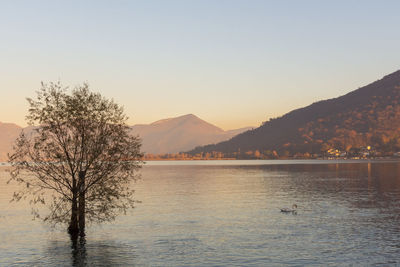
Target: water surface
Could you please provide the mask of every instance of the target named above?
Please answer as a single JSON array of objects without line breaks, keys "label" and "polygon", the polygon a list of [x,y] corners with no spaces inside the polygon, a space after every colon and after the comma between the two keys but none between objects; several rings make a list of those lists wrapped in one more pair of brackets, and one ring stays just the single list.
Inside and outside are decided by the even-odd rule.
[{"label": "water surface", "polygon": [[[0,266],[26,265],[49,266],[216,266],[316,266],[380,265],[384,266],[400,264],[400,164],[396,162],[342,161],[206,161],[190,162],[151,162],[142,169],[142,179],[135,184],[137,200],[142,201],[135,209],[111,223],[89,226],[86,240],[73,247],[63,227],[53,228],[39,221],[32,221],[29,206],[25,203],[8,203],[15,186],[5,184],[8,174],[0,168]],[[290,207],[294,202],[299,206],[297,215],[280,213],[279,207]]]}]

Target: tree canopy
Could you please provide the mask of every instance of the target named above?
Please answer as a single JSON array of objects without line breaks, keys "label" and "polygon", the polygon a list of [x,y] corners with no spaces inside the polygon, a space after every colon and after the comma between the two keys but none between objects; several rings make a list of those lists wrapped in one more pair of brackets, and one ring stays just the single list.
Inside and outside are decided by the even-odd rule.
[{"label": "tree canopy", "polygon": [[31,198],[32,203],[46,204],[51,212],[43,216],[35,211],[36,216],[55,223],[69,223],[69,229],[70,233],[84,232],[85,220],[100,222],[112,220],[121,212],[125,212],[134,205],[132,182],[138,178],[138,170],[141,166],[142,155],[140,151],[140,140],[132,134],[122,107],[111,100],[106,99],[99,94],[90,91],[88,84],[83,84],[70,91],[59,83],[42,84],[35,99],[28,98],[29,106],[27,120],[32,130],[27,132],[22,132],[15,144],[13,154],[9,155],[9,160],[12,164],[11,179],[25,185],[22,190],[13,194],[16,200],[27,197]]}]

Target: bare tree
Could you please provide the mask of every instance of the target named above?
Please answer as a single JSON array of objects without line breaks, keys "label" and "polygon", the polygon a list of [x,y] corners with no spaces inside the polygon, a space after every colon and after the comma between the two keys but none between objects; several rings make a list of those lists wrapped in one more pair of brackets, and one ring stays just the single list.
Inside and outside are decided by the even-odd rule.
[{"label": "bare tree", "polygon": [[50,212],[43,217],[36,212],[36,216],[54,223],[69,223],[68,232],[73,235],[85,235],[85,220],[99,222],[112,220],[121,212],[125,213],[127,209],[134,206],[132,182],[139,177],[138,170],[142,164],[139,139],[131,135],[130,129],[126,124],[127,118],[122,108],[111,100],[107,100],[97,93],[90,92],[88,85],[84,84],[74,89],[71,93],[59,83],[51,83],[47,85],[42,83],[41,90],[37,92],[37,99],[27,99],[30,106],[27,118],[28,124],[34,126],[30,133],[21,133],[15,144],[13,154],[9,155],[9,160],[13,167],[10,181],[14,180],[25,185],[21,191],[14,193],[14,199],[19,200],[24,197],[30,197],[33,203],[47,204]]}]

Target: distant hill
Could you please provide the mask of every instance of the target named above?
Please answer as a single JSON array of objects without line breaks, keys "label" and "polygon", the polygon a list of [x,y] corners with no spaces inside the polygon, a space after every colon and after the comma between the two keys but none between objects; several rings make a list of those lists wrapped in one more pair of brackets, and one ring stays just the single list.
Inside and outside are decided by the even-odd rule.
[{"label": "distant hill", "polygon": [[[238,134],[253,128],[249,127],[227,131],[225,131],[191,114],[175,118],[171,118],[157,121],[148,125],[143,124],[131,126],[133,136],[138,134],[142,141],[142,150],[146,153],[158,154],[171,153],[175,153],[188,150],[200,145],[212,144],[227,140]],[[0,161],[8,161],[7,153],[11,152],[14,142],[22,130],[28,132],[32,132],[32,126],[23,128],[15,124],[9,123],[0,123]]]},{"label": "distant hill", "polygon": [[22,129],[21,127],[15,124],[11,123],[1,123],[0,121],[0,161],[6,161],[7,159],[7,153],[11,151],[12,151],[13,143],[20,133]]},{"label": "distant hill", "polygon": [[231,155],[256,152],[263,155],[284,156],[293,156],[297,154],[314,153],[319,154],[333,148],[349,152],[364,146],[371,146],[378,151],[385,153],[400,151],[400,71],[397,71],[375,82],[340,97],[322,101],[310,105],[290,112],[282,116],[263,123],[260,127],[238,135],[230,140],[213,145],[199,147],[189,152],[191,154],[216,151]]},{"label": "distant hill", "polygon": [[168,153],[175,153],[188,150],[200,145],[212,144],[227,140],[240,133],[252,129],[252,127],[247,127],[235,130],[225,131],[203,120],[192,114],[188,114],[180,117],[165,119],[146,125],[141,124],[132,126],[132,132],[139,135],[143,142],[142,149],[145,153],[159,154]]}]

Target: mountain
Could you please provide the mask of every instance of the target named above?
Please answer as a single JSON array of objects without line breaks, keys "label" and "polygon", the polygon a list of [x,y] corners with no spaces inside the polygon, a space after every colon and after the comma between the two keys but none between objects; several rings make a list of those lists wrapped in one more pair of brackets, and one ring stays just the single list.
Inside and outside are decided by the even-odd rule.
[{"label": "mountain", "polygon": [[[144,124],[140,124],[132,126],[132,134],[137,135],[142,139],[142,150],[146,153],[158,154],[171,153],[175,153],[188,150],[200,145],[216,143],[229,139],[238,134],[253,128],[254,127],[246,127],[233,130],[225,131],[203,120],[192,114],[188,114],[180,117],[165,119],[157,121],[148,125]],[[31,126],[24,128],[11,123],[0,123],[0,161],[7,161],[7,153],[12,152],[12,145],[23,129],[29,132],[33,131]]]},{"label": "mountain", "polygon": [[[247,127],[233,130],[225,131],[199,118],[192,114],[188,114],[180,117],[165,119],[157,121],[148,125],[144,124],[140,124],[132,126],[132,134],[137,135],[142,139],[142,150],[146,153],[158,154],[171,153],[175,153],[188,150],[200,145],[216,143],[229,139],[238,134],[253,128],[254,127]],[[23,129],[28,132],[32,132],[32,126],[24,128],[11,123],[0,123],[0,161],[7,161],[7,153],[12,151],[13,143]]]},{"label": "mountain", "polygon": [[193,154],[203,152],[219,151],[229,155],[238,155],[245,152],[252,153],[252,152],[265,155],[293,156],[306,153],[323,153],[332,148],[350,152],[366,146],[372,146],[380,152],[385,153],[400,151],[400,71],[397,71],[379,80],[340,97],[317,102],[305,107],[290,112],[280,117],[264,122],[262,126],[236,136],[230,140],[213,145],[199,147],[189,152]]},{"label": "mountain", "polygon": [[0,121],[0,161],[6,161],[7,159],[7,153],[11,151],[12,151],[13,143],[20,133],[22,129],[22,128],[15,124],[11,123],[1,123]]},{"label": "mountain", "polygon": [[175,153],[188,150],[200,145],[211,144],[227,140],[240,133],[252,129],[252,127],[247,127],[235,130],[225,131],[203,120],[192,114],[188,114],[183,116],[160,120],[147,125],[141,124],[132,126],[132,132],[137,135],[142,139],[142,150],[146,153],[158,154],[169,153]]}]

